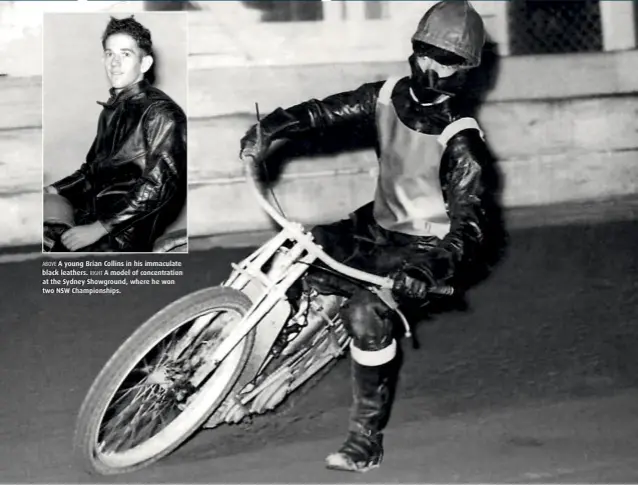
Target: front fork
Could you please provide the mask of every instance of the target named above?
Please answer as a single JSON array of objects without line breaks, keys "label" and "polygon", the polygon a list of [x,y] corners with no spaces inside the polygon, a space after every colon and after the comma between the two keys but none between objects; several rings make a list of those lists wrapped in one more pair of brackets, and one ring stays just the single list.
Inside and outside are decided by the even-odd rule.
[{"label": "front fork", "polygon": [[[286,292],[307,270],[314,257],[310,255],[301,256],[304,248],[300,245],[296,245],[285,254],[267,274],[262,272],[255,262],[244,265],[236,265],[234,274],[227,285],[244,291],[253,301],[251,308],[246,315],[213,352],[207,360],[206,364],[197,370],[191,381],[194,386],[199,386],[216,368],[235,347],[246,337],[248,333],[268,320],[268,316],[273,310],[283,305],[288,309],[284,318],[280,318],[270,324],[268,332],[263,337],[274,342],[289,317],[290,306],[286,299]],[[269,258],[259,254],[257,263],[265,260],[261,266],[267,262]]]}]

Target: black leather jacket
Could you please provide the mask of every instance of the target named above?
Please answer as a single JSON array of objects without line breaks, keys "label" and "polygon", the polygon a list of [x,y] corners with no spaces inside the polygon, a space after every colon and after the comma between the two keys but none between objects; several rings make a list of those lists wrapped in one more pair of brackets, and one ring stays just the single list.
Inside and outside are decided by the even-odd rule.
[{"label": "black leather jacket", "polygon": [[70,200],[75,209],[77,224],[88,224],[99,220],[109,233],[93,246],[82,250],[133,251],[151,251],[154,242],[177,216],[185,203],[186,191],[187,131],[186,116],[182,109],[166,94],[144,80],[126,88],[116,95],[111,91],[111,98],[105,103],[97,102],[105,107],[100,114],[96,136],[83,164],[72,174],[52,184],[60,194]]},{"label": "black leather jacket", "polygon": [[[438,282],[448,281],[453,278],[460,263],[472,261],[478,253],[485,238],[486,214],[483,202],[485,169],[490,160],[488,148],[477,129],[465,129],[451,138],[443,154],[440,171],[440,180],[451,225],[450,231],[443,240],[427,241],[427,254],[418,261],[406,262],[405,270],[425,270]],[[327,134],[332,133],[367,134],[372,145],[378,152],[375,117],[378,94],[384,82],[366,83],[354,91],[336,94],[321,100],[313,99],[286,109],[277,109],[261,121],[262,134],[268,142],[281,138],[295,138],[308,134]],[[436,105],[422,107],[410,97],[408,78],[402,78],[395,87],[391,98],[401,120],[415,130],[430,134],[440,134],[447,125],[456,119],[470,115],[464,111],[463,102],[460,98],[452,98]],[[246,134],[245,141],[255,135],[255,130],[255,126]]]}]

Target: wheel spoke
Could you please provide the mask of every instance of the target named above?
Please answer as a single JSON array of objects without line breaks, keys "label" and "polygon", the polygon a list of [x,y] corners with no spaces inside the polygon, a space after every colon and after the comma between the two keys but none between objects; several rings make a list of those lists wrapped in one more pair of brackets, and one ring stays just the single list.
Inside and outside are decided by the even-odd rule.
[{"label": "wheel spoke", "polygon": [[[156,415],[153,414],[154,408],[158,407],[164,400],[162,399],[167,393],[162,389],[159,390],[149,387],[142,392],[147,396],[144,400],[137,399],[131,403],[131,406],[126,409],[129,412],[124,412],[118,415],[114,422],[109,422],[108,428],[112,429],[115,433],[109,433],[116,435],[121,428],[119,425],[124,423],[123,432],[116,448],[120,448],[127,441],[138,442],[143,430],[150,424],[155,423],[151,432],[157,427],[155,419]],[[147,438],[152,435],[150,433],[144,437]],[[132,408],[136,405],[136,410]]]},{"label": "wheel spoke", "polygon": [[[110,407],[116,415],[101,426],[106,442],[111,442],[110,436],[115,440],[117,450],[129,441],[134,445],[152,437],[158,428],[162,429],[165,425],[171,423],[162,414],[167,409],[176,409],[174,400],[169,397],[169,391],[158,385],[148,383],[151,368],[144,371],[145,376],[142,381],[128,388],[117,397]],[[159,344],[159,363],[154,367],[161,369],[168,351],[177,342],[166,339]]]},{"label": "wheel spoke", "polygon": [[[83,453],[93,466],[111,470],[135,468],[157,456],[193,432],[209,410],[219,405],[238,377],[254,341],[254,331],[225,359],[224,364],[200,386],[196,388],[189,384],[189,379],[210,353],[232,330],[237,321],[252,307],[249,298],[239,291],[221,287],[199,292],[195,298],[180,301],[173,310],[164,310],[161,317],[153,317],[131,336],[120,351],[118,359],[111,359],[101,375],[102,387],[96,382],[91,398],[95,404],[86,406],[79,419],[77,435],[92,444]],[[198,327],[191,326],[197,318],[210,312],[210,320],[206,322],[200,318]],[[113,382],[113,375],[122,380]]]},{"label": "wheel spoke", "polygon": [[121,394],[112,404],[110,407],[114,407],[121,402],[127,397],[134,391],[138,390],[146,386],[148,384],[144,383],[140,383],[142,384],[137,384],[133,386],[132,386],[123,392]]}]

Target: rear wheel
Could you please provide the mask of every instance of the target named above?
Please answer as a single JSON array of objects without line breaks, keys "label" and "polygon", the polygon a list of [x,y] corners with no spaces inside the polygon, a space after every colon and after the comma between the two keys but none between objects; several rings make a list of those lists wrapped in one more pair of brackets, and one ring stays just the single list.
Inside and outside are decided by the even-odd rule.
[{"label": "rear wheel", "polygon": [[189,379],[217,346],[229,335],[251,307],[251,300],[241,291],[224,287],[215,287],[201,290],[181,298],[154,315],[128,338],[105,365],[91,387],[80,410],[74,438],[75,452],[83,467],[90,472],[105,475],[129,472],[145,467],[173,451],[198,429],[224,400],[239,377],[248,359],[254,343],[255,333],[254,329],[232,350],[214,372],[195,389]]}]

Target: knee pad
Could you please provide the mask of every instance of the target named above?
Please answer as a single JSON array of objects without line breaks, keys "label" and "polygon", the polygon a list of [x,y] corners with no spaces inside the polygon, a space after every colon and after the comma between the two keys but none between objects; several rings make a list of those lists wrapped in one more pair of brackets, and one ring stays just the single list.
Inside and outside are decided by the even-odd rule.
[{"label": "knee pad", "polygon": [[365,291],[354,295],[343,308],[342,315],[346,328],[352,337],[355,346],[359,349],[365,351],[375,351],[387,347],[392,342],[393,324],[387,306],[375,296]]}]

